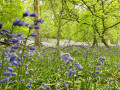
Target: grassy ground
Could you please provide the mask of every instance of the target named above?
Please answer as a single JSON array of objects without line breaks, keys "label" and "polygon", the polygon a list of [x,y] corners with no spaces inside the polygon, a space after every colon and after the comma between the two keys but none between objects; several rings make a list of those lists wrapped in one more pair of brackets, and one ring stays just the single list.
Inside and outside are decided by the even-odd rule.
[{"label": "grassy ground", "polygon": [[[38,48],[37,46],[36,51],[30,51],[27,47],[25,52],[26,56],[21,63],[22,67],[21,66],[22,71],[20,71],[19,75],[21,75],[22,76],[18,79],[18,72],[19,67],[14,66],[7,63],[6,64],[11,66],[11,67],[15,69],[12,73],[16,73],[17,75],[9,77],[9,81],[1,85],[1,90],[3,86],[4,87],[8,89],[6,90],[12,90],[18,86],[19,90],[23,90],[27,89],[32,90],[40,90],[40,88],[44,88],[44,90],[49,90],[48,87],[49,87],[53,90],[120,90],[120,49],[119,47],[115,47],[105,48],[106,47],[91,48],[84,46],[75,47],[73,46],[64,48],[60,47],[56,48],[47,48],[43,46],[43,47]],[[72,61],[67,65],[66,66],[66,62],[61,61],[61,57],[60,54],[62,53],[69,53],[72,58],[74,58],[74,61]],[[98,65],[99,62],[101,62],[100,57],[105,57],[105,59],[101,65]],[[75,63],[79,63],[83,68],[84,69],[79,69],[75,64]],[[12,81],[13,81],[17,82],[10,85],[8,84]],[[26,84],[27,85],[30,84],[31,86],[30,88],[26,88]],[[13,54],[17,52],[21,50],[19,49],[14,52],[11,53]],[[70,75],[71,70],[72,71],[72,75],[70,77]],[[24,83],[20,81],[24,79]],[[27,80],[30,78],[32,81]],[[5,73],[8,70],[4,70]],[[7,54],[6,57],[8,57]],[[27,74],[25,73],[28,72]]]}]

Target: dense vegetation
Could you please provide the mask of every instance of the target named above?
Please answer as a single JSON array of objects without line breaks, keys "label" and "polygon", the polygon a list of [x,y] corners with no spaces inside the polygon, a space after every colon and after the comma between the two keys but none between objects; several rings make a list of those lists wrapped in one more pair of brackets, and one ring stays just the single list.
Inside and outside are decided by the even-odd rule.
[{"label": "dense vegetation", "polygon": [[[119,0],[58,0],[33,0],[35,1],[29,0],[2,0],[0,3],[0,45],[0,90],[28,90],[26,89],[33,90],[120,90],[120,56],[119,37],[119,9],[120,5]],[[80,46],[59,46],[60,42],[60,39],[64,39],[71,40],[78,42],[79,41],[88,43],[92,43],[92,47],[90,46],[78,45]],[[50,47],[45,45],[41,43],[41,39],[38,45],[36,43],[39,39],[44,37],[47,38],[56,38],[57,42],[55,47]],[[33,40],[35,37],[35,45],[29,46],[27,41],[32,38]],[[110,40],[112,44],[113,42],[118,44],[115,46],[109,46],[106,40]],[[99,46],[98,42],[99,43],[102,43],[106,46]]]}]

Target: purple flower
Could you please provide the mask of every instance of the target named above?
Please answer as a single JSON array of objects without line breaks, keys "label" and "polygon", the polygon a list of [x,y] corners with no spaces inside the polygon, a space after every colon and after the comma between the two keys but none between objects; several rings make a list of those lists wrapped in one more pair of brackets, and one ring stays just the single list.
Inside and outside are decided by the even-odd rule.
[{"label": "purple flower", "polygon": [[99,71],[97,71],[96,74],[99,74]]},{"label": "purple flower", "polygon": [[35,50],[35,48],[34,47],[30,47],[30,50]]},{"label": "purple flower", "polygon": [[36,22],[44,23],[44,20],[43,19],[40,19]]},{"label": "purple flower", "polygon": [[34,22],[34,25],[38,25],[38,22]]},{"label": "purple flower", "polygon": [[65,83],[63,83],[66,88],[67,86],[67,84]]},{"label": "purple flower", "polygon": [[40,89],[40,90],[44,90],[42,86]]},{"label": "purple flower", "polygon": [[23,57],[24,58],[28,55],[24,54]]},{"label": "purple flower", "polygon": [[75,74],[75,80],[77,80],[77,76]]},{"label": "purple flower", "polygon": [[24,26],[28,27],[29,23],[24,23]]},{"label": "purple flower", "polygon": [[103,58],[102,56],[98,59],[102,61],[106,59],[105,56]]},{"label": "purple flower", "polygon": [[33,69],[30,69],[30,71],[33,71]]},{"label": "purple flower", "polygon": [[28,88],[32,87],[31,86],[30,82],[26,87]]},{"label": "purple flower", "polygon": [[45,88],[47,86],[44,82],[42,86]]},{"label": "purple flower", "polygon": [[33,27],[32,23],[29,27],[29,29],[32,29]]},{"label": "purple flower", "polygon": [[71,85],[69,83],[68,90],[70,90]]},{"label": "purple flower", "polygon": [[26,75],[28,75],[28,71],[26,71]]},{"label": "purple flower", "polygon": [[102,62],[98,62],[100,63],[97,63],[97,65],[102,65]]},{"label": "purple flower", "polygon": [[0,34],[4,35],[4,32],[0,32]]},{"label": "purple flower", "polygon": [[21,33],[17,33],[17,37],[20,37],[21,35]]},{"label": "purple flower", "polygon": [[2,78],[0,82],[3,83],[6,81],[10,81],[9,80],[6,76],[3,80]]},{"label": "purple flower", "polygon": [[13,39],[9,41],[13,43],[14,43],[14,44],[20,41],[17,39]]},{"label": "purple flower", "polygon": [[12,46],[13,49],[18,49],[19,44]]},{"label": "purple flower", "polygon": [[10,61],[16,60],[15,59],[15,57],[17,56],[14,55],[10,57]]},{"label": "purple flower", "polygon": [[23,17],[26,17],[30,15],[29,11],[26,11],[23,15]]},{"label": "purple flower", "polygon": [[25,43],[26,41],[24,38],[23,42]]},{"label": "purple flower", "polygon": [[11,76],[11,73],[9,72],[4,72],[4,76]]},{"label": "purple flower", "polygon": [[13,65],[18,66],[19,65],[18,62],[14,60],[13,63]]},{"label": "purple flower", "polygon": [[10,75],[15,76],[16,76],[16,73],[13,73]]},{"label": "purple flower", "polygon": [[31,82],[33,81],[31,78],[27,79]]},{"label": "purple flower", "polygon": [[11,34],[6,33],[6,35],[8,38],[12,38],[13,35]]},{"label": "purple flower", "polygon": [[30,36],[34,37],[38,35],[36,33],[32,33]]},{"label": "purple flower", "polygon": [[69,54],[70,53],[61,53],[60,56],[61,56],[61,60],[65,62],[68,60]]},{"label": "purple flower", "polygon": [[13,73],[14,69],[10,67],[7,67],[7,71],[8,69],[11,73],[12,71]]},{"label": "purple flower", "polygon": [[37,15],[36,11],[35,13],[30,14],[30,17],[36,17]]},{"label": "purple flower", "polygon": [[3,29],[3,32],[9,32],[9,30]]},{"label": "purple flower", "polygon": [[60,85],[61,84],[57,83],[57,87],[60,87]]},{"label": "purple flower", "polygon": [[76,64],[77,69],[83,69],[83,66],[82,66],[78,64],[77,66]]},{"label": "purple flower", "polygon": [[70,77],[72,77],[73,73],[71,70],[68,75]]},{"label": "purple flower", "polygon": [[10,85],[16,82],[14,81],[12,81],[8,84]]},{"label": "purple flower", "polygon": [[36,29],[40,29],[40,26],[36,25],[35,28]]},{"label": "purple flower", "polygon": [[19,21],[19,19],[17,19],[13,22],[13,25],[16,25],[14,26],[18,25]]},{"label": "purple flower", "polygon": [[21,82],[24,82],[24,79],[22,79]]},{"label": "purple flower", "polygon": [[24,21],[20,21],[18,24],[18,26],[23,26],[24,25]]},{"label": "purple flower", "polygon": [[47,86],[47,89],[50,90],[50,88],[51,87]]},{"label": "purple flower", "polygon": [[17,61],[21,61],[21,58],[20,57],[16,58],[19,60]]},{"label": "purple flower", "polygon": [[4,39],[4,42],[7,42],[7,39]]},{"label": "purple flower", "polygon": [[1,29],[3,24],[1,22],[0,25],[0,29]]}]

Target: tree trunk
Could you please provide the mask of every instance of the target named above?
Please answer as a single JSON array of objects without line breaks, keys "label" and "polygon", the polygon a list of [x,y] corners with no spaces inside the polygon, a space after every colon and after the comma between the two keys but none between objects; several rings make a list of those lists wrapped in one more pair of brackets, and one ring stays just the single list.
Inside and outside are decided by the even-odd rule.
[{"label": "tree trunk", "polygon": [[[35,37],[35,41],[34,45],[36,46],[41,44],[40,37],[40,29],[35,29],[36,34],[37,32],[37,37]],[[38,13],[37,14],[37,17],[35,17],[35,23],[37,21],[39,17],[39,14],[38,7],[39,9],[38,4],[38,0],[34,0],[34,12]]]},{"label": "tree trunk", "polygon": [[92,47],[98,46],[98,44],[97,40],[96,35],[94,35],[93,44],[92,42]]}]

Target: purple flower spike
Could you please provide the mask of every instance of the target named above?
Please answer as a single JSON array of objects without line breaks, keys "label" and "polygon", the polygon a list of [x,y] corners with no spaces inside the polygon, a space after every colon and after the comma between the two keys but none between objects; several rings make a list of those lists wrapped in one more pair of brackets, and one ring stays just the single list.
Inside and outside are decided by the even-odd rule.
[{"label": "purple flower spike", "polygon": [[14,81],[12,81],[8,84],[10,85],[16,82]]},{"label": "purple flower spike", "polygon": [[3,29],[3,32],[9,32],[9,30]]},{"label": "purple flower spike", "polygon": [[14,43],[14,44],[20,41],[17,39],[12,39],[14,40],[10,40],[10,42]]},{"label": "purple flower spike", "polygon": [[13,49],[18,49],[19,44],[12,46]]},{"label": "purple flower spike", "polygon": [[7,67],[7,71],[8,69],[11,73],[12,71],[13,73],[14,69],[10,67]]},{"label": "purple flower spike", "polygon": [[18,24],[18,26],[23,26],[24,25],[24,21],[20,21]]},{"label": "purple flower spike", "polygon": [[28,88],[32,87],[31,86],[30,82],[26,87]]},{"label": "purple flower spike", "polygon": [[35,29],[40,29],[40,26],[36,25],[38,26],[35,26]]},{"label": "purple flower spike", "polygon": [[24,54],[23,57],[24,59],[26,56],[26,54]]},{"label": "purple flower spike", "polygon": [[9,80],[7,77],[3,79],[2,78],[0,82],[3,83],[6,81],[10,81]]},{"label": "purple flower spike", "polygon": [[37,15],[36,11],[35,13],[30,14],[30,17],[36,17]]},{"label": "purple flower spike", "polygon": [[11,73],[9,72],[4,72],[4,76],[11,76]]},{"label": "purple flower spike", "polygon": [[27,79],[31,82],[33,81],[31,78]]},{"label": "purple flower spike", "polygon": [[0,34],[4,35],[4,32],[0,32]]},{"label": "purple flower spike", "polygon": [[63,83],[66,88],[67,86],[67,84],[65,83]]},{"label": "purple flower spike", "polygon": [[42,86],[40,89],[40,90],[44,90]]},{"label": "purple flower spike", "polygon": [[14,76],[18,75],[15,73],[10,74],[13,76]]},{"label": "purple flower spike", "polygon": [[21,33],[17,33],[17,37],[20,37],[21,35]]},{"label": "purple flower spike", "polygon": [[29,27],[29,29],[32,29],[33,27],[32,23]]},{"label": "purple flower spike", "polygon": [[30,36],[34,37],[38,35],[36,33],[32,33]]},{"label": "purple flower spike", "polygon": [[13,22],[13,25],[16,25],[14,26],[18,25],[19,21],[19,19],[17,19]]},{"label": "purple flower spike", "polygon": [[23,17],[26,17],[30,15],[29,11],[26,11],[23,15]]},{"label": "purple flower spike", "polygon": [[21,82],[24,82],[24,79],[22,79]]},{"label": "purple flower spike", "polygon": [[14,60],[13,63],[13,65],[18,66],[19,65],[18,62]]},{"label": "purple flower spike", "polygon": [[16,58],[19,60],[17,61],[21,61],[21,58],[20,57]]},{"label": "purple flower spike", "polygon": [[13,35],[11,34],[6,33],[6,35],[8,38],[12,38]]},{"label": "purple flower spike", "polygon": [[73,73],[71,70],[68,75],[70,77],[72,77]]},{"label": "purple flower spike", "polygon": [[35,50],[35,48],[34,47],[30,47],[30,50]]},{"label": "purple flower spike", "polygon": [[1,22],[0,25],[0,29],[1,29],[3,24]]},{"label": "purple flower spike", "polygon": [[44,20],[43,19],[40,19],[36,22],[44,23]]},{"label": "purple flower spike", "polygon": [[10,61],[16,60],[15,59],[15,57],[17,56],[14,55],[10,57]]}]

